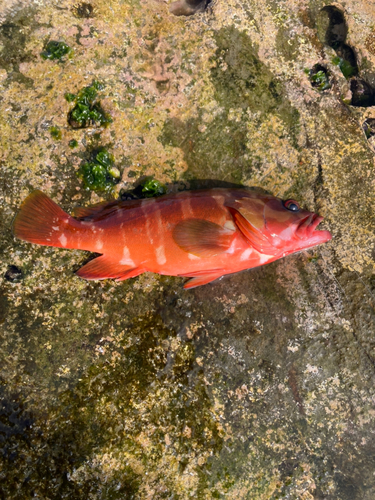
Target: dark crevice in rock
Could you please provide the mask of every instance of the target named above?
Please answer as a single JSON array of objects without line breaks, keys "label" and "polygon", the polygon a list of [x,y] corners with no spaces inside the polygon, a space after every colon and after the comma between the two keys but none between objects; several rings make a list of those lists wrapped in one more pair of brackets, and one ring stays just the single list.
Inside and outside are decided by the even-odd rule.
[{"label": "dark crevice in rock", "polygon": [[[368,118],[363,122],[362,127],[363,130],[368,141],[370,147],[375,153],[375,118]],[[374,257],[375,259],[375,254]]]},{"label": "dark crevice in rock", "polygon": [[16,282],[20,281],[23,277],[23,274],[21,269],[14,265],[9,265],[7,270],[4,276],[5,279],[10,282]]},{"label": "dark crevice in rock", "polygon": [[332,85],[331,83],[330,74],[326,67],[318,63],[314,65],[312,69],[308,73],[310,82],[313,87],[320,91],[322,91],[330,89]]},{"label": "dark crevice in rock", "polygon": [[371,85],[361,78],[352,78],[350,81],[350,90],[352,94],[351,105],[359,107],[368,107],[373,105],[374,103],[375,92]]},{"label": "dark crevice in rock", "polygon": [[181,0],[174,2],[170,5],[169,9],[171,13],[177,16],[189,16],[194,14],[198,12],[203,12],[207,7],[211,0]]},{"label": "dark crevice in rock", "polygon": [[321,9],[321,13],[322,13],[328,17],[328,24],[326,19],[324,24],[327,24],[324,35],[324,40],[321,40],[331,47],[335,48],[338,44],[345,42],[347,37],[348,31],[348,27],[345,18],[344,13],[339,9],[335,6],[329,5],[331,6],[326,6]]},{"label": "dark crevice in rock", "polygon": [[73,6],[72,11],[75,16],[79,18],[86,18],[86,19],[94,17],[95,12],[94,11],[94,7],[90,3],[84,2],[79,2]]},{"label": "dark crevice in rock", "polygon": [[337,55],[332,62],[338,66],[346,79],[349,81],[349,91],[348,96],[344,100],[345,103],[357,107],[368,107],[374,105],[375,101],[375,89],[366,81],[358,76],[359,72],[357,57],[353,48],[345,42],[348,34],[348,28],[344,14],[338,7],[330,5],[321,9],[318,21],[318,32],[321,41],[335,50]]}]

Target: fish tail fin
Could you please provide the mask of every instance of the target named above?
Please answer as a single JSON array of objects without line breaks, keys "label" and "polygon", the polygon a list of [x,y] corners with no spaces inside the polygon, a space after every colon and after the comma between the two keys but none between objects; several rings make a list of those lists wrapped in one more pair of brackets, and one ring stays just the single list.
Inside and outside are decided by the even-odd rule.
[{"label": "fish tail fin", "polygon": [[65,212],[43,192],[36,190],[29,195],[23,203],[14,221],[13,228],[13,232],[16,237],[25,241],[42,245],[64,248],[76,248],[72,241],[77,238],[71,237],[79,230],[80,222],[76,220]]}]

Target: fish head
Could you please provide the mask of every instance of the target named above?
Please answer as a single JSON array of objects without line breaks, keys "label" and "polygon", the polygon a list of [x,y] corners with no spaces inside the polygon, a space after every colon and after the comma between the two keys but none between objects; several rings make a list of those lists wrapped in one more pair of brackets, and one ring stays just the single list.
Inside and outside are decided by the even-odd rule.
[{"label": "fish head", "polygon": [[285,255],[290,253],[309,248],[328,241],[333,237],[328,230],[318,230],[317,226],[323,221],[323,217],[315,213],[302,209],[297,201],[290,199],[284,201],[278,198],[266,201],[264,211],[265,235],[275,248],[282,250]]},{"label": "fish head", "polygon": [[242,223],[243,232],[245,236],[256,250],[265,254],[283,256],[329,241],[332,237],[331,233],[326,230],[318,230],[317,227],[324,218],[315,213],[302,209],[297,201],[290,199],[285,201],[270,195],[258,195],[236,201],[236,208],[245,219]]}]

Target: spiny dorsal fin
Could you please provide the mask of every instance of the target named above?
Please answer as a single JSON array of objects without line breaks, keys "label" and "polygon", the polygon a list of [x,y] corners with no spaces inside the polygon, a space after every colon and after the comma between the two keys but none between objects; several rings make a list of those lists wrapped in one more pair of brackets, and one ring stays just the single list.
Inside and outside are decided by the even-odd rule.
[{"label": "spiny dorsal fin", "polygon": [[87,207],[77,207],[74,209],[72,214],[76,219],[83,220],[99,221],[111,216],[115,213],[120,210],[125,210],[137,207],[141,204],[142,200],[128,200],[124,201],[118,200],[110,202],[106,201]]},{"label": "spiny dorsal fin", "polygon": [[187,252],[200,257],[209,257],[224,253],[229,249],[233,239],[234,231],[223,227],[213,222],[201,219],[187,219],[177,224],[173,231],[173,236],[174,240],[180,248]]}]

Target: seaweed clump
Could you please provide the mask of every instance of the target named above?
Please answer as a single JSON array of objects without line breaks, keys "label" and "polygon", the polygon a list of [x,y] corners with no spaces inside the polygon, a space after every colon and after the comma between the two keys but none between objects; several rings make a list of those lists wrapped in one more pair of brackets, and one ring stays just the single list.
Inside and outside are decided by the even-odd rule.
[{"label": "seaweed clump", "polygon": [[160,196],[166,193],[166,187],[161,182],[157,180],[152,178],[147,178],[142,184],[142,193],[146,198],[149,197],[155,197]]},{"label": "seaweed clump", "polygon": [[349,78],[358,74],[358,69],[354,66],[351,63],[351,62],[341,57],[337,56],[336,56],[332,59],[332,63],[339,67],[341,71],[345,78]]},{"label": "seaweed clump", "polygon": [[78,176],[83,180],[84,188],[96,191],[106,191],[108,192],[112,190],[115,184],[117,184],[120,178],[120,172],[114,165],[114,156],[105,149],[104,148],[95,153],[92,160],[84,163],[79,167]]},{"label": "seaweed clump", "polygon": [[331,88],[331,84],[328,71],[325,67],[317,63],[311,70],[305,70],[306,74],[308,74],[311,85],[319,91],[323,91]]},{"label": "seaweed clump", "polygon": [[159,181],[151,177],[146,177],[138,183],[134,189],[130,190],[120,190],[120,197],[122,201],[126,200],[148,198],[157,197],[166,194],[167,190],[166,186]]},{"label": "seaweed clump", "polygon": [[69,102],[75,102],[75,107],[68,113],[68,123],[73,129],[86,128],[93,125],[103,126],[107,125],[113,121],[110,115],[103,110],[100,103],[97,99],[99,91],[103,90],[104,85],[98,81],[94,81],[90,86],[85,87],[78,92],[78,94],[66,93],[64,98]]},{"label": "seaweed clump", "polygon": [[72,54],[72,50],[65,42],[59,41],[61,42],[55,41],[49,41],[45,46],[43,52],[40,54],[43,59],[48,60],[63,60],[65,56]]}]

